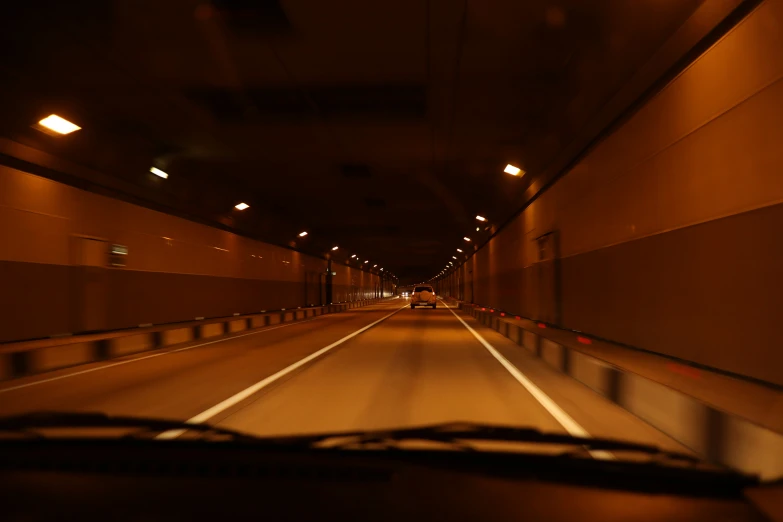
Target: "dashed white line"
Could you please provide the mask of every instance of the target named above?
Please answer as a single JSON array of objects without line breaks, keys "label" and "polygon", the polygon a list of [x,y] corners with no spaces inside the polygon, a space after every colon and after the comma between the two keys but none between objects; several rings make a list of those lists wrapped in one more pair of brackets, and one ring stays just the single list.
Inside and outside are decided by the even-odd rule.
[{"label": "dashed white line", "polygon": [[[589,433],[554,401],[496,349],[458,315],[442,300],[443,304],[484,347],[555,419],[572,436],[587,438],[591,437]],[[592,456],[599,459],[610,460],[615,458],[612,453],[600,450],[589,451]]]},{"label": "dashed white line", "polygon": [[[191,424],[199,424],[205,422],[216,415],[237,404],[288,374],[316,359],[336,347],[364,332],[402,310],[408,307],[407,303],[406,305],[362,328],[326,346],[281,370],[265,378],[184,422]],[[179,429],[164,432],[158,435],[156,439],[173,439],[183,434],[188,430]]]}]

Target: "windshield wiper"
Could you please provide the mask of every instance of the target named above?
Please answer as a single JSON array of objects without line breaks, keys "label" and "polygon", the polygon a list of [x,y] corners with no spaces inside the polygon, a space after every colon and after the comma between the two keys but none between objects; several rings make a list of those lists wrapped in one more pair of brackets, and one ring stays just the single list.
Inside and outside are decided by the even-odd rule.
[{"label": "windshield wiper", "polygon": [[137,428],[124,437],[135,438],[145,434],[166,432],[172,430],[194,432],[207,436],[227,437],[234,441],[271,444],[275,448],[334,450],[374,447],[394,448],[402,441],[425,441],[447,444],[458,449],[475,450],[468,442],[499,442],[574,446],[578,451],[566,451],[559,456],[575,456],[582,450],[643,453],[651,457],[697,464],[703,462],[698,458],[688,454],[663,450],[657,446],[599,438],[586,438],[563,434],[541,432],[537,429],[473,423],[445,423],[419,427],[388,430],[335,432],[311,435],[274,437],[258,437],[227,429],[204,424],[195,424],[179,421],[127,416],[113,416],[98,412],[48,412],[44,411],[0,418],[0,433],[7,432],[43,437],[37,430],[82,428],[89,429],[116,428]]},{"label": "windshield wiper", "polygon": [[113,416],[99,412],[69,412],[43,411],[4,417],[0,417],[0,432],[17,433],[38,437],[44,437],[38,430],[44,429],[66,429],[77,428],[92,429],[115,428],[134,428],[138,431],[131,432],[128,436],[135,437],[147,433],[165,432],[171,430],[184,430],[197,432],[203,435],[212,435],[229,438],[238,441],[259,441],[263,439],[231,430],[217,427],[206,424],[194,424],[178,421],[130,416]]},{"label": "windshield wiper", "polygon": [[[640,453],[664,459],[684,461],[693,464],[702,463],[700,459],[689,454],[664,450],[656,446],[601,438],[586,438],[566,434],[546,433],[533,428],[522,428],[498,425],[491,425],[472,423],[446,423],[420,427],[366,432],[360,431],[299,436],[285,438],[289,443],[312,447],[342,449],[417,440],[450,444],[457,444],[467,442],[503,442],[574,446],[591,451],[608,451]],[[560,454],[564,456],[573,456],[574,452],[570,451]],[[461,444],[464,449],[475,449]]]}]

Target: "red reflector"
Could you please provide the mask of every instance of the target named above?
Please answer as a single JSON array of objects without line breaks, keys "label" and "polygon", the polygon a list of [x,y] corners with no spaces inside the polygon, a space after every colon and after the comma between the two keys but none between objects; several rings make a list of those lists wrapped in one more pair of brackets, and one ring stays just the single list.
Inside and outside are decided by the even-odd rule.
[{"label": "red reflector", "polygon": [[537,326],[540,328],[544,328],[544,329],[546,328],[546,324],[542,323],[538,323]]},{"label": "red reflector", "polygon": [[481,307],[483,308],[480,310],[485,311],[486,311],[486,308]]},{"label": "red reflector", "polygon": [[583,336],[578,336],[577,339],[580,343],[588,345],[592,344],[592,342],[589,338],[581,337]]},{"label": "red reflector", "polygon": [[502,312],[500,313],[501,317],[505,317],[505,313]]},{"label": "red reflector", "polygon": [[516,316],[514,317],[518,320],[520,320],[520,316]]},{"label": "red reflector", "polygon": [[494,313],[494,309],[490,309],[490,312],[493,313]]},{"label": "red reflector", "polygon": [[700,379],[700,370],[692,367],[678,364],[674,363],[668,363],[667,367],[670,371],[695,379]]}]

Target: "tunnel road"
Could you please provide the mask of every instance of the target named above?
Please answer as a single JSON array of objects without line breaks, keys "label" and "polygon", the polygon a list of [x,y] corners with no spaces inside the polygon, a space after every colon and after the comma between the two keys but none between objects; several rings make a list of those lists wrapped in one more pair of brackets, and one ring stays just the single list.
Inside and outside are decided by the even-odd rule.
[{"label": "tunnel road", "polygon": [[[437,309],[422,308],[410,309],[405,299],[397,298],[370,306],[280,326],[269,327],[215,341],[190,343],[150,353],[0,383],[0,416],[36,411],[100,411],[108,414],[154,417],[205,422],[260,436],[411,427],[434,423],[460,421],[534,427],[544,431],[645,442],[676,451],[688,451],[669,437],[575,381],[554,370],[515,343],[441,301]],[[174,438],[182,434],[174,431],[159,435],[163,438]]]}]

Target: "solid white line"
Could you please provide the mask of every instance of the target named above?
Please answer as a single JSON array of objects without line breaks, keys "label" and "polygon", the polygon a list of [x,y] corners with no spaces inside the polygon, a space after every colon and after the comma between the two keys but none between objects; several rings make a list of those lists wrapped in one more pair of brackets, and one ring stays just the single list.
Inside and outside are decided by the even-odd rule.
[{"label": "solid white line", "polygon": [[243,334],[180,348],[166,351],[122,361],[108,364],[93,368],[35,381],[6,388],[0,389],[0,394],[37,385],[55,381],[102,370],[122,365],[145,360],[152,358],[179,352],[217,343],[228,341],[252,335],[256,335],[278,329],[302,324],[320,318],[332,316],[334,314],[322,314],[322,315],[303,320],[296,321],[289,324],[285,324]]},{"label": "solid white line", "polygon": [[[369,329],[407,307],[407,305],[342,338],[277,372],[267,377],[184,422],[191,424],[200,424],[251,396],[274,382],[304,365],[316,359],[327,352]],[[188,431],[183,429],[165,431],[158,435],[155,439],[173,439]]]},{"label": "solid white line", "polygon": [[95,368],[84,370],[55,377],[53,377],[15,386],[6,388],[0,389],[0,393],[3,393],[42,384],[67,378],[79,375],[93,372],[117,366],[164,355],[166,353],[159,353],[146,356],[140,358],[123,361],[102,366]]},{"label": "solid white line", "polygon": [[[570,435],[585,438],[591,437],[589,433],[544,392],[536,385],[477,332],[470,326],[443,301],[443,305],[452,313],[489,352],[555,419]],[[606,451],[597,450],[589,452],[593,457],[606,460],[614,459],[614,455]]]}]

